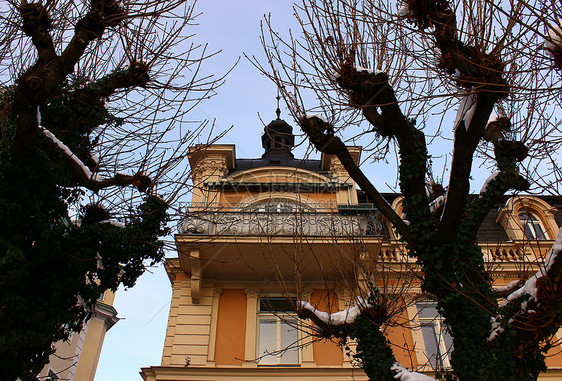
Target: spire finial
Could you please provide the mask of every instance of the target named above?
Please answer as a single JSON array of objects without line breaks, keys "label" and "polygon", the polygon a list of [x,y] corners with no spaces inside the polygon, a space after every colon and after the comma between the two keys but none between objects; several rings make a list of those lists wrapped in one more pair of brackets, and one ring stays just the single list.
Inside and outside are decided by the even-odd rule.
[{"label": "spire finial", "polygon": [[280,119],[280,112],[281,114],[280,105],[280,100],[281,98],[279,92],[279,88],[277,91],[277,97],[276,95],[277,103],[277,110],[276,108],[277,119]]}]

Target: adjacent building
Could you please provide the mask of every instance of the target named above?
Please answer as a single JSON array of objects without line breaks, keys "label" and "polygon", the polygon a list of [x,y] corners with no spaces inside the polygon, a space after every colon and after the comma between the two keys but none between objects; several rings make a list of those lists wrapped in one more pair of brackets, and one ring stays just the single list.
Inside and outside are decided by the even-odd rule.
[{"label": "adjacent building", "polygon": [[[235,145],[195,146],[189,153],[194,191],[176,238],[178,257],[167,260],[166,267],[173,293],[161,365],[143,368],[141,374],[146,381],[197,380],[323,380],[327,381],[366,380],[366,376],[352,361],[353,342],[343,345],[313,336],[314,328],[309,322],[297,319],[294,312],[295,300],[308,300],[320,310],[334,312],[351,305],[368,282],[374,282],[388,292],[399,296],[391,309],[392,319],[384,331],[395,345],[394,354],[404,366],[431,373],[433,369],[450,366],[447,351],[452,344],[432,301],[425,298],[420,290],[416,267],[391,227],[367,201],[336,157],[323,154],[320,159],[298,159],[293,156],[294,138],[291,126],[279,118],[279,110],[276,119],[266,126],[262,138],[263,156],[255,159],[237,158]],[[506,199],[499,209],[490,212],[478,236],[486,261],[499,287],[535,271],[553,242],[562,220],[558,199],[545,197],[518,196]],[[562,355],[553,350],[549,359],[550,370],[543,378],[562,378]],[[386,200],[401,214],[401,197],[389,193]],[[348,147],[354,159],[359,164],[361,147]]]},{"label": "adjacent building", "polygon": [[114,308],[113,304],[115,293],[109,290],[102,294],[97,301],[91,318],[84,325],[83,329],[78,333],[73,333],[68,340],[55,343],[55,353],[50,356],[49,362],[41,372],[38,377],[39,380],[44,380],[53,381],[57,380],[74,381],[93,381],[97,367],[105,335],[107,331],[118,321],[117,312]]}]

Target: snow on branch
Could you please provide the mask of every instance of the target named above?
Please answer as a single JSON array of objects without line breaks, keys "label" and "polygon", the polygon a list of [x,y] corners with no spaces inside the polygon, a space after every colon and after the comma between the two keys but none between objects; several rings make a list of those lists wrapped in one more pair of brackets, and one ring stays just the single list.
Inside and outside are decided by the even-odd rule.
[{"label": "snow on branch", "polygon": [[524,284],[524,280],[515,280],[510,282],[507,286],[501,286],[496,288],[495,291],[500,297],[509,295],[510,293],[519,288]]},{"label": "snow on branch", "polygon": [[355,66],[355,70],[358,72],[366,72],[370,74],[377,74],[384,73],[384,71],[378,70],[374,70],[367,68],[359,66]]},{"label": "snow on branch", "polygon": [[490,175],[486,180],[481,189],[479,193],[480,197],[485,194],[487,189],[489,185],[495,178],[501,174],[501,172],[500,171],[496,171]]},{"label": "snow on branch", "polygon": [[549,29],[545,41],[544,48],[549,55],[554,59],[554,66],[561,70],[562,66],[562,28],[559,26],[554,26]]},{"label": "snow on branch", "polygon": [[429,206],[430,208],[431,213],[435,213],[445,204],[446,200],[446,195],[441,195],[431,202]]},{"label": "snow on branch", "polygon": [[489,117],[487,124],[488,127],[491,123],[493,123],[497,122],[500,118],[498,114],[492,113]]},{"label": "snow on branch", "polygon": [[302,318],[310,318],[323,330],[331,326],[339,326],[353,323],[355,320],[361,313],[363,311],[373,307],[368,301],[360,297],[358,297],[354,305],[346,308],[344,310],[334,313],[329,313],[318,310],[308,302],[304,301],[299,301],[297,304],[300,311],[299,316]]},{"label": "snow on branch", "polygon": [[118,221],[114,220],[105,220],[98,222],[101,224],[109,224],[115,226],[119,228],[125,228],[125,225],[122,223]]},{"label": "snow on branch", "polygon": [[97,174],[92,172],[72,151],[72,150],[56,137],[52,132],[40,125],[41,115],[38,107],[37,114],[38,127],[44,134],[58,149],[64,153],[73,170],[79,184],[93,191],[97,191],[112,186],[125,186],[132,185],[136,187],[139,191],[144,192],[148,190],[152,185],[153,181],[147,173],[141,171],[134,175],[130,175],[118,173],[113,177],[103,179]]},{"label": "snow on branch", "polygon": [[534,275],[525,282],[523,286],[510,294],[506,299],[502,305],[506,305],[511,302],[524,295],[530,295],[532,299],[536,300],[537,294],[537,287],[536,283],[539,278],[547,276],[552,266],[558,259],[559,254],[562,250],[562,228],[558,233],[557,237],[544,262],[544,263]]},{"label": "snow on branch", "polygon": [[397,362],[395,362],[391,369],[397,372],[394,378],[401,381],[435,381],[435,379],[421,373],[415,372],[410,371]]},{"label": "snow on branch", "polygon": [[[514,321],[516,316],[528,312],[534,312],[528,309],[529,301],[535,301],[540,302],[537,297],[537,282],[540,278],[554,276],[558,274],[550,274],[551,270],[556,262],[560,260],[559,256],[562,251],[562,229],[560,229],[558,233],[557,237],[544,262],[537,272],[518,288],[515,287],[518,285],[510,283],[507,287],[511,289],[517,288],[507,296],[501,307],[504,307],[525,295],[531,296],[528,300],[525,300],[521,303],[520,310],[513,315],[509,321],[510,323]],[[489,342],[494,340],[498,334],[500,334],[504,330],[500,323],[504,316],[499,315],[496,317],[492,317],[490,322],[491,324],[490,334],[488,338]]]},{"label": "snow on branch", "polygon": [[469,127],[475,112],[477,102],[476,101],[476,97],[472,94],[467,94],[462,98],[457,111],[456,118],[454,124],[454,129],[458,128],[462,120],[464,122],[464,126],[467,131]]},{"label": "snow on branch", "polygon": [[[51,132],[42,126],[40,124],[39,127],[47,137],[55,143],[58,147],[61,150],[81,169],[85,177],[92,180],[96,181],[100,181],[98,174],[93,174],[87,166],[72,152],[68,146],[67,146],[61,141]],[[40,115],[38,110],[38,121],[40,121]]]},{"label": "snow on branch", "polygon": [[323,116],[316,114],[308,114],[304,117],[307,119],[317,118],[326,123],[328,123],[328,122]]},{"label": "snow on branch", "polygon": [[405,6],[401,6],[398,11],[398,16],[404,18],[412,15],[412,12],[408,5],[403,5]]},{"label": "snow on branch", "polygon": [[554,57],[556,51],[562,51],[562,28],[558,26],[554,26],[548,30],[548,36],[545,40],[544,47],[549,54]]}]

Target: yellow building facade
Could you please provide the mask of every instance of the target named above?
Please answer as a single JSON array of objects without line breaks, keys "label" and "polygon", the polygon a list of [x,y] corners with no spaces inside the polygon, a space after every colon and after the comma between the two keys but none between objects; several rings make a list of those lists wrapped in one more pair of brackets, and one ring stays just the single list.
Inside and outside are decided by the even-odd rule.
[{"label": "yellow building facade", "polygon": [[55,343],[55,353],[49,357],[49,362],[41,372],[38,377],[39,380],[93,381],[94,379],[106,332],[118,321],[117,312],[113,306],[115,293],[109,290],[102,294],[97,301],[91,318],[85,323],[81,332],[72,334],[68,340]]},{"label": "yellow building facade", "polygon": [[[367,380],[366,376],[352,360],[353,343],[340,344],[318,337],[312,324],[297,318],[294,311],[300,301],[308,301],[319,310],[334,313],[353,304],[368,282],[373,282],[391,294],[400,295],[391,307],[393,316],[384,331],[393,344],[395,357],[406,367],[431,374],[435,368],[448,368],[449,339],[432,302],[424,298],[419,285],[417,268],[389,224],[365,199],[336,157],[323,154],[319,160],[293,158],[291,150],[295,144],[292,128],[278,116],[265,129],[262,137],[263,157],[255,159],[238,159],[234,145],[193,146],[189,155],[194,187],[192,202],[187,206],[176,241],[178,257],[166,260],[166,269],[172,285],[173,293],[161,365],[143,368],[141,374],[146,381],[196,380],[201,381],[244,380]],[[499,287],[536,271],[557,234],[561,218],[553,198],[513,197],[487,217],[479,237],[486,261]],[[562,379],[562,354],[552,349],[548,362],[550,369],[541,379]],[[390,193],[386,199],[401,215],[401,197]],[[354,160],[359,164],[361,147],[349,147]]]}]

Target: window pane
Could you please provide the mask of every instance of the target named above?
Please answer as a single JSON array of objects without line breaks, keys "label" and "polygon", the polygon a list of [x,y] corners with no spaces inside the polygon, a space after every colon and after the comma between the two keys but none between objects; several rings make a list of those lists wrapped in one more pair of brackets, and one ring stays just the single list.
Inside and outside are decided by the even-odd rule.
[{"label": "window pane", "polygon": [[427,318],[432,319],[437,318],[438,314],[435,303],[417,303],[416,306],[417,306],[419,315],[417,316],[421,319],[422,318]]},{"label": "window pane", "polygon": [[546,239],[542,226],[539,219],[534,215],[523,212],[518,215],[521,223],[524,230],[524,234],[527,239]]},{"label": "window pane", "polygon": [[271,353],[275,353],[277,350],[277,317],[260,317],[259,324],[259,348],[258,357],[265,356],[259,360],[259,364],[277,364],[279,359],[274,355],[265,355]]},{"label": "window pane", "polygon": [[450,353],[453,349],[453,341],[452,337],[449,332],[446,325],[442,322],[441,333],[441,338],[443,341],[445,345],[446,353]]},{"label": "window pane", "polygon": [[542,227],[538,221],[534,221],[533,224],[535,234],[535,238],[538,239],[545,239],[545,235],[543,231]]},{"label": "window pane", "polygon": [[453,340],[442,318],[438,313],[436,303],[429,301],[415,303],[418,310],[418,319],[420,323],[426,354],[425,355],[428,362],[434,369],[449,367],[448,353],[453,350]]},{"label": "window pane", "polygon": [[421,327],[426,353],[429,362],[433,368],[437,368],[437,360],[440,356],[439,346],[437,334],[434,323],[430,322],[422,322]]},{"label": "window pane", "polygon": [[299,361],[298,354],[297,342],[298,338],[297,321],[293,318],[288,317],[282,318],[281,325],[281,349],[290,348],[283,355],[280,362],[284,364],[298,364]]},{"label": "window pane", "polygon": [[260,312],[293,312],[296,305],[296,299],[289,300],[283,297],[264,297],[260,299]]}]

